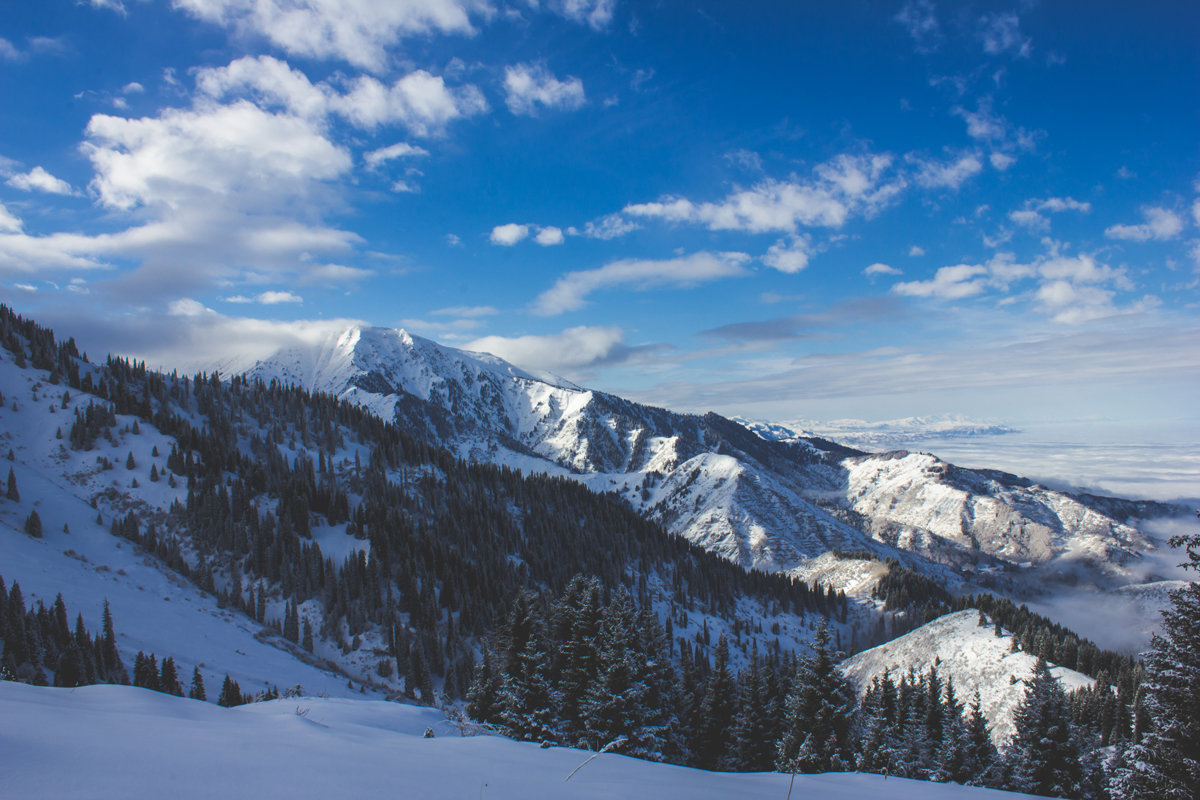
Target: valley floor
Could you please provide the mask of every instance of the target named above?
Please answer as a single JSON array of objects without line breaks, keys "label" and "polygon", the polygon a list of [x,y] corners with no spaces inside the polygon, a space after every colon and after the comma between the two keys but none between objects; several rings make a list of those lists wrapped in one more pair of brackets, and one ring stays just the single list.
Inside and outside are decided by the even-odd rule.
[{"label": "valley floor", "polygon": [[[75,689],[42,688],[0,681],[0,797],[91,798],[168,797],[182,800],[218,797],[295,798],[377,797],[542,800],[565,798],[754,799],[784,800],[788,792],[788,775],[717,773],[647,762],[617,755],[601,755],[568,778],[590,754],[570,748],[543,748],[494,736],[465,737],[436,710],[379,701],[303,697],[227,708],[125,686],[94,686]],[[861,774],[797,775],[792,797],[837,800],[860,798],[910,800],[980,800],[1022,797],[1009,793]],[[423,738],[428,727],[436,738]]]}]

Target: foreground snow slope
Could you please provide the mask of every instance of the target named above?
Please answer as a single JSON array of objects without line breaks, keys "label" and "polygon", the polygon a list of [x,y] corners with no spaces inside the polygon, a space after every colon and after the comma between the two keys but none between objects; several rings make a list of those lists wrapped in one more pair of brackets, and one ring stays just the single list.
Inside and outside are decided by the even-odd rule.
[{"label": "foreground snow slope", "polygon": [[[753,799],[782,800],[788,792],[788,775],[715,773],[651,763],[616,755],[602,755],[565,780],[591,754],[569,748],[545,748],[491,736],[463,738],[436,711],[383,702],[304,698],[227,709],[130,687],[98,686],[72,690],[41,688],[5,682],[0,686],[0,791],[6,797],[106,798],[170,797],[176,800],[241,797],[335,798],[343,797],[479,798],[523,800],[556,800],[560,798]],[[903,800],[980,800],[1021,797],[996,791],[856,774],[797,776],[792,796],[838,800],[867,797]],[[428,726],[437,738],[422,738]]]},{"label": "foreground snow slope", "polygon": [[[911,670],[920,675],[936,665],[940,677],[951,680],[959,701],[969,704],[974,693],[979,692],[982,709],[991,726],[993,741],[1004,744],[1014,735],[1013,714],[1025,695],[1024,680],[1032,676],[1038,659],[1024,652],[1012,652],[1012,636],[1006,633],[997,638],[993,625],[982,627],[978,625],[979,611],[970,609],[943,616],[895,640],[857,654],[842,663],[842,671],[856,686],[860,694],[866,691],[873,679],[888,673],[897,683]],[[1066,692],[1095,684],[1093,679],[1068,668],[1051,665],[1051,672]]]}]

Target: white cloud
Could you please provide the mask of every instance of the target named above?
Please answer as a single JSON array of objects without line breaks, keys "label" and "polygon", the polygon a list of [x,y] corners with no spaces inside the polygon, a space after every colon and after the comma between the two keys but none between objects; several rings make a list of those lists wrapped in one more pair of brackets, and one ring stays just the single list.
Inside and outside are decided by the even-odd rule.
[{"label": "white cloud", "polygon": [[399,158],[424,157],[430,155],[426,149],[403,142],[395,144],[368,152],[364,154],[364,162],[370,168],[375,168],[388,161]]},{"label": "white cloud", "polygon": [[1050,197],[1042,200],[1033,199],[1027,200],[1020,209],[1011,212],[1007,215],[1011,221],[1032,231],[1044,231],[1050,228],[1050,220],[1041,212],[1058,213],[1069,211],[1077,211],[1081,213],[1091,213],[1091,203],[1076,200],[1070,197],[1063,198],[1055,197]]},{"label": "white cloud", "polygon": [[256,298],[258,302],[265,305],[271,305],[289,303],[303,303],[303,298],[289,291],[268,291],[261,294]]},{"label": "white cloud", "polygon": [[905,28],[916,44],[918,50],[927,50],[935,48],[942,38],[940,27],[936,17],[934,5],[930,0],[909,0],[893,18]]},{"label": "white cloud", "polygon": [[61,195],[72,195],[73,191],[69,183],[52,175],[40,166],[36,166],[27,173],[13,175],[8,180],[6,184],[25,191],[38,191]]},{"label": "white cloud", "polygon": [[602,30],[608,26],[613,16],[615,0],[552,0],[546,5],[550,10],[576,22],[588,25],[595,30]]},{"label": "white cloud", "polygon": [[363,76],[354,81],[350,92],[331,101],[331,108],[355,124],[368,129],[391,123],[402,123],[418,136],[428,136],[440,133],[450,122],[487,112],[488,106],[478,88],[472,85],[448,88],[441,76],[435,76],[424,70],[417,70],[402,77],[389,87],[371,77]]},{"label": "white cloud", "polygon": [[1045,217],[1036,211],[1028,209],[1010,211],[1008,218],[1017,224],[1032,230],[1044,230],[1049,228],[1049,220]]},{"label": "white cloud", "polygon": [[198,18],[246,34],[261,35],[290,54],[312,58],[341,60],[361,68],[377,72],[383,71],[389,63],[389,51],[405,37],[437,33],[470,35],[476,32],[471,18],[490,16],[493,7],[485,0],[407,0],[403,2],[379,2],[375,0],[174,0],[176,5]]},{"label": "white cloud", "polygon": [[1011,52],[1021,57],[1028,57],[1032,49],[1032,41],[1021,33],[1018,14],[1011,12],[1000,12],[986,15],[980,19],[979,26],[985,52],[994,55]]},{"label": "white cloud", "polygon": [[478,88],[470,84],[456,87],[447,86],[443,78],[422,70],[415,70],[388,84],[370,76],[362,75],[345,83],[345,91],[326,80],[314,85],[304,73],[271,56],[246,56],[221,67],[201,69],[197,74],[197,87],[206,95],[216,99],[247,96],[262,105],[285,109],[293,115],[316,122],[334,114],[359,127],[372,130],[382,125],[402,124],[419,137],[440,134],[449,123],[486,112],[489,108]]},{"label": "white cloud", "polygon": [[806,236],[793,236],[788,239],[781,239],[769,248],[768,253],[761,258],[764,264],[785,273],[793,274],[801,271],[806,268],[809,262],[811,247],[811,238]]},{"label": "white cloud", "polygon": [[872,277],[879,275],[891,275],[893,276],[902,274],[902,270],[883,263],[876,262],[868,266],[862,271],[865,276]]},{"label": "white cloud", "polygon": [[489,336],[466,343],[465,348],[472,351],[490,353],[525,369],[537,372],[567,372],[616,362],[627,359],[631,350],[625,343],[621,328],[580,326],[567,329],[558,334],[511,337]]},{"label": "white cloud", "polygon": [[629,259],[613,262],[594,270],[567,273],[558,279],[554,286],[537,297],[533,305],[533,312],[542,315],[554,315],[577,309],[583,306],[588,295],[595,291],[625,286],[639,291],[666,286],[687,287],[710,281],[747,274],[742,265],[751,259],[746,253],[721,253],[699,252],[691,255],[665,260],[651,260]]},{"label": "white cloud", "polygon": [[114,293],[142,304],[165,294],[187,295],[221,286],[286,278],[299,282],[352,281],[371,274],[363,270],[320,262],[323,255],[348,252],[361,240],[354,234],[323,224],[324,210],[334,207],[331,183],[348,173],[352,163],[348,153],[328,140],[319,124],[284,113],[270,113],[243,99],[224,106],[203,98],[191,109],[164,109],[158,116],[129,119],[99,114],[91,118],[81,150],[95,168],[91,187],[99,203],[119,218],[126,212],[132,227],[98,235],[63,233],[35,236],[17,233],[0,237],[0,271],[110,269],[110,259],[135,261],[137,266],[108,282]]},{"label": "white cloud", "polygon": [[904,187],[903,179],[893,176],[891,180],[886,179],[892,165],[891,156],[885,155],[841,155],[816,167],[812,179],[766,180],[749,189],[735,192],[719,202],[696,203],[685,198],[667,197],[655,202],[628,205],[622,212],[629,216],[702,224],[713,230],[737,230],[756,233],[773,231],[791,233],[799,226],[841,227],[853,214],[872,215],[893,201]]},{"label": "white cloud", "polygon": [[519,115],[535,115],[539,108],[573,110],[581,107],[586,101],[583,85],[580,79],[568,76],[566,80],[560,81],[540,64],[518,64],[505,69],[504,87],[506,92],[506,103],[511,113]]},{"label": "white cloud", "polygon": [[917,281],[897,283],[891,289],[898,294],[917,297],[934,297],[944,299],[958,299],[972,296],[982,293],[986,287],[986,281],[982,278],[988,271],[985,266],[960,264],[939,268],[933,279],[926,281]]},{"label": "white cloud", "polygon": [[19,282],[13,284],[13,287],[22,291],[29,293],[36,293],[38,290],[36,286],[32,284]]},{"label": "white cloud", "polygon": [[88,141],[81,147],[97,171],[92,185],[104,206],[127,210],[139,205],[176,207],[193,204],[202,198],[219,197],[222,204],[236,203],[242,207],[276,207],[310,191],[313,182],[335,178],[350,169],[350,156],[305,121],[294,117],[269,113],[248,102],[239,101],[227,106],[203,107],[192,110],[168,109],[158,118],[128,119],[95,114],[87,126]]},{"label": "white cloud", "polygon": [[1091,210],[1091,204],[1088,202],[1078,201],[1070,197],[1062,198],[1054,197],[1050,197],[1040,201],[1028,201],[1037,209],[1043,211],[1060,212],[1072,210],[1088,214]]},{"label": "white cloud", "polygon": [[490,237],[490,240],[493,244],[503,246],[513,246],[529,236],[529,226],[515,223],[509,223],[493,227]]},{"label": "white cloud", "polygon": [[1200,199],[1198,199],[1193,202],[1191,209],[1193,220],[1196,225],[1200,227]]},{"label": "white cloud", "polygon": [[909,248],[908,255],[911,257],[919,257],[925,255],[926,251],[922,247],[914,245]]},{"label": "white cloud", "polygon": [[638,224],[626,218],[620,214],[614,213],[586,223],[583,232],[583,236],[603,240],[609,240],[620,237],[640,228]]},{"label": "white cloud", "polygon": [[994,169],[1000,171],[1005,171],[1016,163],[1017,158],[1011,154],[997,151],[993,152],[989,155],[989,160]]},{"label": "white cloud", "polygon": [[123,94],[139,94],[144,93],[145,89],[141,83],[134,81],[128,83],[122,87],[121,92]]},{"label": "white cloud", "polygon": [[0,233],[19,233],[22,229],[23,225],[21,220],[10,212],[1,202],[0,204]]},{"label": "white cloud", "polygon": [[1182,232],[1184,225],[1182,218],[1168,209],[1152,207],[1144,207],[1142,211],[1145,222],[1139,225],[1118,224],[1105,229],[1105,236],[1114,239],[1143,242],[1150,240],[1166,240],[1174,238]]},{"label": "white cloud", "polygon": [[535,238],[536,243],[543,246],[551,246],[564,244],[564,236],[563,232],[560,228],[552,226],[548,226],[540,229]]},{"label": "white cloud", "polygon": [[956,156],[952,156],[946,161],[937,161],[913,154],[908,155],[908,160],[916,166],[915,180],[922,187],[935,189],[944,188],[957,190],[967,181],[982,172],[983,166],[977,154],[971,153],[964,153]]}]

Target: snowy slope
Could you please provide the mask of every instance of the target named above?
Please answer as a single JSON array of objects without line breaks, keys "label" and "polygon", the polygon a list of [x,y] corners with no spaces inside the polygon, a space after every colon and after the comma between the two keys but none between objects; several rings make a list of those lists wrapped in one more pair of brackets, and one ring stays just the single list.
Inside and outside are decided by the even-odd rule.
[{"label": "snowy slope", "polygon": [[[389,703],[310,698],[276,701],[227,709],[130,687],[98,686],[72,690],[41,688],[3,682],[0,689],[0,788],[9,797],[105,798],[170,797],[177,800],[251,797],[327,798],[348,797],[477,798],[524,800],[655,798],[659,800],[747,798],[780,799],[788,793],[789,775],[768,773],[750,774],[719,773],[651,763],[611,754],[601,755],[571,775],[592,754],[568,748],[545,748],[491,736],[462,737],[434,711]],[[860,774],[797,775],[793,796],[848,800],[865,797],[900,800],[978,800],[1023,797],[997,791]],[[436,738],[422,738],[426,728],[432,728]]]},{"label": "snowy slope", "polygon": [[[898,558],[906,565],[944,581],[955,571],[968,583],[1001,569],[1011,572],[1037,566],[1039,577],[1084,569],[1087,580],[1131,580],[1128,568],[1153,546],[1140,531],[1121,521],[1133,513],[1131,505],[1119,500],[1082,500],[997,473],[962,470],[924,454],[866,454],[800,435],[787,425],[739,424],[712,414],[701,417],[671,413],[526,372],[492,356],[456,350],[397,330],[354,327],[313,348],[286,350],[252,366],[247,376],[296,383],[355,401],[410,429],[418,429],[467,458],[505,464],[521,470],[571,475],[600,491],[618,491],[637,508],[672,531],[745,566],[804,574],[809,561],[834,549]],[[1003,430],[959,418],[911,418],[890,426],[994,436]]]},{"label": "snowy slope", "polygon": [[[1032,676],[1038,659],[1024,652],[1011,652],[1012,638],[1008,633],[996,638],[994,626],[980,627],[978,623],[979,611],[969,609],[941,617],[895,640],[857,654],[841,663],[842,672],[855,684],[860,694],[866,691],[873,679],[889,673],[897,682],[911,670],[919,674],[935,666],[942,677],[951,681],[959,700],[967,704],[978,691],[983,712],[990,723],[993,739],[999,745],[1007,742],[1014,733],[1012,715],[1024,697],[1024,680]],[[1093,685],[1094,679],[1069,669],[1051,665],[1051,672],[1066,691]]]},{"label": "snowy slope", "polygon": [[[280,637],[236,610],[218,607],[217,599],[183,580],[108,530],[114,517],[137,507],[152,518],[176,500],[186,500],[186,489],[150,479],[152,464],[162,473],[172,441],[147,425],[132,434],[132,418],[117,418],[120,431],[111,443],[100,438],[92,451],[71,451],[55,433],[70,430],[74,408],[88,405],[92,397],[76,392],[63,407],[64,386],[49,384],[43,371],[17,368],[6,350],[0,350],[0,388],[6,401],[0,409],[0,454],[12,453],[12,460],[0,459],[0,478],[12,467],[18,483],[20,501],[0,499],[0,573],[8,584],[19,582],[28,607],[40,600],[49,607],[61,591],[71,617],[81,612],[89,631],[100,631],[104,601],[109,600],[127,669],[138,650],[174,657],[185,677],[198,665],[214,698],[226,673],[238,681],[243,691],[254,693],[272,684],[284,687],[300,684],[308,690],[343,696],[349,692],[346,677],[297,659]],[[32,539],[23,532],[24,520],[36,509],[43,523],[44,539]],[[106,457],[115,467],[105,470],[97,461]],[[136,467],[127,470],[125,462],[132,453]]]},{"label": "snowy slope", "polygon": [[908,549],[935,554],[983,552],[1012,564],[1043,565],[1056,560],[1055,568],[1064,570],[1081,563],[1117,574],[1125,574],[1125,567],[1153,547],[1144,533],[1090,508],[1066,494],[1001,476],[960,469],[928,454],[899,452],[845,459],[848,482],[846,498],[851,508],[869,520],[873,532]]}]

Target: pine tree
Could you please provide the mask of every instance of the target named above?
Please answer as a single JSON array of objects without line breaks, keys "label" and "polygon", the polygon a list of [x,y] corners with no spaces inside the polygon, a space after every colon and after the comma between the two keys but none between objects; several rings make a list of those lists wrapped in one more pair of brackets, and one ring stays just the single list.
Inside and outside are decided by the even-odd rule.
[{"label": "pine tree", "polygon": [[162,660],[159,681],[159,691],[181,697],[183,696],[183,690],[178,677],[177,667],[172,657],[167,657]]},{"label": "pine tree", "polygon": [[218,705],[228,708],[244,704],[245,699],[241,692],[239,685],[226,674],[218,702]]},{"label": "pine tree", "polygon": [[[1192,581],[1185,587],[1171,593],[1171,605],[1164,610],[1161,632],[1153,637],[1150,649],[1145,655],[1145,676],[1142,685],[1145,720],[1138,730],[1142,740],[1126,750],[1110,784],[1111,795],[1118,800],[1140,800],[1152,798],[1167,800],[1194,800],[1200,797],[1200,582]],[[1200,573],[1200,535],[1172,537],[1171,546],[1184,548],[1188,561],[1180,566]]]},{"label": "pine tree", "polygon": [[192,699],[206,701],[207,697],[204,681],[198,666],[194,667],[189,696]]},{"label": "pine tree", "polygon": [[710,770],[731,768],[730,757],[734,755],[730,734],[737,708],[737,686],[730,667],[728,640],[723,634],[719,639],[712,669],[700,703],[695,713],[692,725],[693,737],[691,746],[694,766]]},{"label": "pine tree", "polygon": [[491,724],[499,721],[499,696],[501,677],[494,668],[492,655],[485,643],[480,661],[476,666],[473,680],[467,695],[467,713],[470,718],[483,723]]},{"label": "pine tree", "polygon": [[42,522],[38,514],[36,509],[30,511],[30,513],[26,519],[24,525],[24,532],[32,538],[43,538],[43,529]]},{"label": "pine tree", "polygon": [[19,502],[20,496],[14,471],[11,466],[7,478],[7,492],[6,497],[10,500]]},{"label": "pine tree", "polygon": [[831,637],[827,625],[823,619],[818,627],[813,643],[813,655],[803,660],[797,673],[785,712],[785,732],[777,747],[776,768],[781,771],[810,773],[837,770],[844,768],[849,734],[849,718],[854,705],[854,692],[837,667],[830,646]]},{"label": "pine tree", "polygon": [[1039,658],[1032,676],[1026,680],[1026,693],[1013,718],[1016,733],[1004,756],[1010,775],[1007,786],[1010,790],[1054,797],[1074,797],[1081,779],[1080,754],[1072,730],[1070,709],[1066,696],[1058,682],[1051,674],[1044,659]]}]

